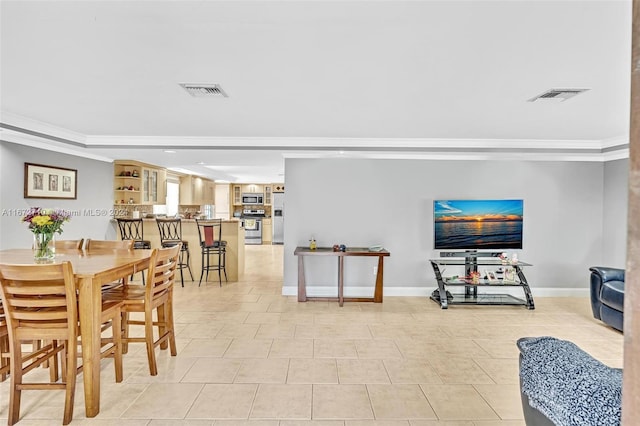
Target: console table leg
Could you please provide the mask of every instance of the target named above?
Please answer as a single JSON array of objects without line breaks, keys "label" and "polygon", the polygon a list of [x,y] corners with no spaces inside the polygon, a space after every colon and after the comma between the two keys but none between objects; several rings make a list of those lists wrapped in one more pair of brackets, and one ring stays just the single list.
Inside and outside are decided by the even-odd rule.
[{"label": "console table leg", "polygon": [[374,303],[383,303],[383,257],[379,255],[378,259],[378,263],[376,279],[374,293]]},{"label": "console table leg", "polygon": [[339,306],[342,307],[344,303],[344,293],[343,295],[344,289],[344,256],[338,256],[339,261],[338,266],[338,290]]},{"label": "console table leg", "polygon": [[306,302],[307,299],[306,294],[306,286],[304,270],[304,265],[303,260],[304,256],[298,256],[298,302]]}]

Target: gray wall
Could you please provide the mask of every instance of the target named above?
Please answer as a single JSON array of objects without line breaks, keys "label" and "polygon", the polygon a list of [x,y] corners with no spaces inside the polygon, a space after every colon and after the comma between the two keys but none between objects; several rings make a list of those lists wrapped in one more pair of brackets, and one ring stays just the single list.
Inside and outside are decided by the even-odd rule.
[{"label": "gray wall", "polygon": [[[331,246],[336,243],[354,246],[384,245],[392,254],[385,261],[385,294],[426,294],[436,286],[428,258],[438,257],[438,251],[433,250],[433,199],[501,199],[516,198],[524,200],[524,241],[522,250],[515,251],[521,260],[535,265],[526,270],[530,286],[539,294],[570,294],[575,289],[586,289],[588,284],[588,267],[603,262],[603,196],[604,164],[592,162],[468,161],[332,159],[293,159],[286,159],[284,294],[294,294],[297,283],[297,260],[293,254],[296,246],[306,246],[311,235],[315,237],[319,246]],[[315,258],[305,260],[309,292],[323,293],[322,288],[335,288],[337,266],[334,258]],[[373,281],[373,262],[369,259],[347,259],[345,281],[354,295],[368,291]],[[620,242],[611,239],[610,244],[618,246]]]},{"label": "gray wall", "polygon": [[604,189],[603,212],[603,261],[601,265],[621,268],[625,268],[626,259],[627,224],[628,202],[628,197],[629,159],[624,159],[604,163]]},{"label": "gray wall", "polygon": [[[20,222],[23,212],[30,207],[37,207],[59,208],[72,211],[74,215],[69,222],[65,223],[62,236],[57,237],[67,239],[92,238],[98,239],[115,238],[114,227],[110,225],[109,213],[112,208],[113,180],[113,164],[5,142],[0,142],[0,167],[2,171],[0,187],[0,249],[30,247],[32,243],[32,235],[25,224]],[[76,169],[78,174],[77,200],[45,199],[24,199],[24,162]]]}]

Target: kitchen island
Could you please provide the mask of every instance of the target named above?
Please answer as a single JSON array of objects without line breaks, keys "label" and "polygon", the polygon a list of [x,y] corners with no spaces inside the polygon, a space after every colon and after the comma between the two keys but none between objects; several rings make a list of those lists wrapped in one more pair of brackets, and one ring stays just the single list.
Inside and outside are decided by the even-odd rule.
[{"label": "kitchen island", "polygon": [[[244,231],[239,220],[222,220],[222,240],[227,241],[226,254],[226,269],[228,281],[233,282],[238,281],[242,276],[244,272],[244,244],[245,238]],[[194,219],[182,219],[182,239],[188,242],[190,254],[190,264],[195,283],[199,281],[202,268],[202,262],[201,251],[199,243],[198,228]],[[158,227],[155,219],[148,219],[143,219],[144,239],[150,241],[152,249],[161,247]],[[217,273],[209,273],[209,282],[218,282],[218,277]],[[118,239],[121,239],[116,220],[112,221],[115,228]],[[183,270],[185,280],[189,279],[189,273],[187,269]]]}]

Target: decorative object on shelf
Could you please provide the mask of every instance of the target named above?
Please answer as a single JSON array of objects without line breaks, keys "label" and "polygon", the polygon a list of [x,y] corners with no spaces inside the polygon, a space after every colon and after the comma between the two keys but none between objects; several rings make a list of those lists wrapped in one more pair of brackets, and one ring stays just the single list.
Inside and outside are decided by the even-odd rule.
[{"label": "decorative object on shelf", "polygon": [[38,164],[24,163],[24,198],[73,199],[77,199],[77,170],[43,165]]},{"label": "decorative object on shelf", "polygon": [[39,207],[35,207],[28,210],[21,221],[29,224],[29,228],[34,235],[33,249],[34,251],[34,260],[38,263],[45,263],[53,261],[55,254],[55,233],[61,234],[63,223],[70,220],[70,214],[64,210],[54,209],[44,209]]},{"label": "decorative object on shelf", "polygon": [[316,241],[313,237],[308,241],[310,241],[309,248],[311,250],[315,250],[317,247]]},{"label": "decorative object on shelf", "polygon": [[480,280],[480,273],[477,271],[472,271],[470,275],[471,283],[475,284],[479,284]]},{"label": "decorative object on shelf", "polygon": [[499,281],[497,278],[496,274],[492,271],[486,270],[485,273],[486,278],[489,283],[498,283]]},{"label": "decorative object on shelf", "polygon": [[516,282],[516,278],[515,271],[513,268],[505,268],[504,270],[504,274],[503,283],[514,283]]},{"label": "decorative object on shelf", "polygon": [[138,171],[137,170],[133,170],[132,175],[132,177],[139,177]]}]

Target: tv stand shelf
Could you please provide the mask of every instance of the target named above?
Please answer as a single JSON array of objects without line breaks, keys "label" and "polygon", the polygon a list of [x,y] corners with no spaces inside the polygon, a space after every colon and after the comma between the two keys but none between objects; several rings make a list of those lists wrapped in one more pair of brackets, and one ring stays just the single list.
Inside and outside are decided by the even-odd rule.
[{"label": "tv stand shelf", "polygon": [[[438,287],[432,294],[430,298],[441,305],[441,309],[447,309],[449,305],[462,305],[466,304],[481,305],[522,305],[530,309],[535,309],[533,298],[522,268],[533,265],[523,262],[512,263],[504,261],[495,257],[495,253],[467,252],[451,254],[447,252],[441,254],[442,258],[436,259],[430,259],[435,275]],[[464,267],[464,276],[443,277],[442,273],[449,266]],[[524,293],[523,299],[507,294],[501,293],[499,289],[509,287],[521,287]],[[454,292],[448,292],[448,288],[464,288],[464,293]],[[474,273],[480,273],[480,280],[474,281],[470,276]],[[497,278],[490,280],[484,275],[493,272]]]}]

